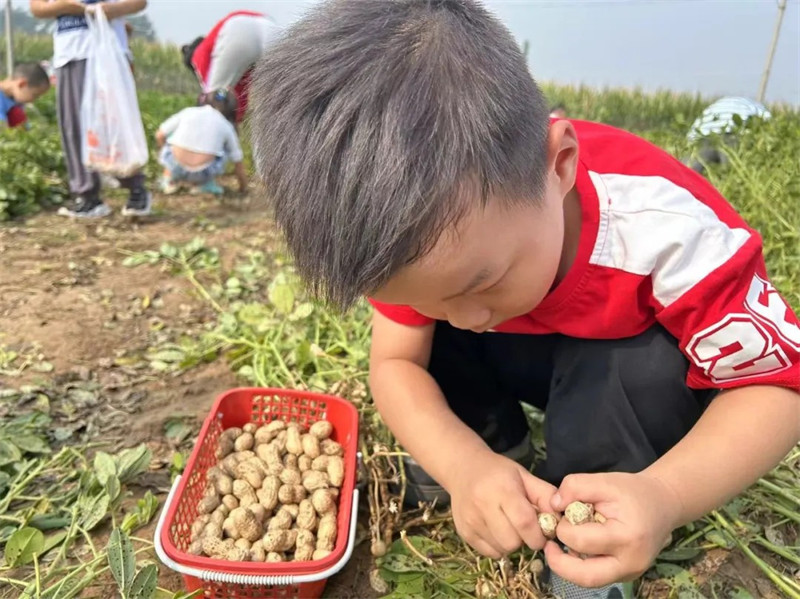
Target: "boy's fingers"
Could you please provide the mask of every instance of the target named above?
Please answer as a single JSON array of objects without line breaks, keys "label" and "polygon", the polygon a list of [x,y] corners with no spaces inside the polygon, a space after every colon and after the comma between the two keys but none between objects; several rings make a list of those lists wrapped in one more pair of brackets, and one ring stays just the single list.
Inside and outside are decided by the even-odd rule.
[{"label": "boy's fingers", "polygon": [[622,574],[619,569],[619,563],[616,558],[609,556],[601,556],[584,559],[563,552],[559,545],[554,542],[548,542],[544,549],[546,561],[553,572],[579,586],[589,588],[595,588],[616,582],[622,578]]},{"label": "boy's fingers", "polygon": [[464,539],[477,551],[487,557],[494,559],[499,559],[503,556],[501,552],[491,544],[477,534],[470,540]]},{"label": "boy's fingers", "polygon": [[567,505],[575,501],[580,501],[590,503],[599,503],[611,499],[617,491],[616,487],[610,483],[604,474],[572,474],[564,478],[556,493],[551,500],[552,508],[558,511],[563,511]]},{"label": "boy's fingers", "polygon": [[538,522],[538,512],[528,499],[523,496],[510,497],[502,506],[502,510],[520,538],[526,545],[532,549],[537,550],[543,547],[545,540]]},{"label": "boy's fingers", "polygon": [[557,530],[558,539],[570,548],[581,554],[596,555],[606,555],[612,553],[626,542],[621,536],[620,525],[609,523],[602,524],[596,523],[588,523],[578,526],[572,525],[563,518],[559,523]]},{"label": "boy's fingers", "polygon": [[471,524],[459,530],[459,534],[466,543],[483,555],[497,560],[503,556],[503,551],[492,534],[484,517],[478,516],[473,520]]},{"label": "boy's fingers", "polygon": [[521,537],[513,523],[504,512],[501,506],[498,506],[487,528],[494,539],[496,548],[500,549],[502,554],[506,555],[515,551],[521,546],[522,542]]},{"label": "boy's fingers", "polygon": [[551,502],[551,498],[556,494],[557,490],[555,486],[535,476],[520,466],[520,473],[523,485],[529,502],[538,508],[539,511],[552,511]]}]

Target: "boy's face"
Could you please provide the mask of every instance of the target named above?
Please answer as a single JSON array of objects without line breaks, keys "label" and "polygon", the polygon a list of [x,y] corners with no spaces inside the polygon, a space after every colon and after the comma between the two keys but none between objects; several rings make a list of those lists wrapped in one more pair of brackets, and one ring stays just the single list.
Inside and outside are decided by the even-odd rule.
[{"label": "boy's face", "polygon": [[14,101],[20,104],[26,104],[34,101],[47,92],[49,88],[49,84],[34,87],[30,85],[27,79],[24,78],[14,79],[13,96]]},{"label": "boy's face", "polygon": [[[570,246],[578,239],[565,239],[565,199],[572,202],[579,201],[573,188],[577,161],[577,142],[566,140],[572,149],[560,152],[557,147],[549,163],[548,183],[544,196],[539,203],[508,207],[490,200],[485,208],[476,208],[455,225],[444,232],[429,254],[401,270],[372,296],[379,301],[392,304],[409,305],[422,314],[438,320],[448,320],[454,327],[484,332],[509,319],[529,312],[536,307],[569,267]],[[575,135],[568,122],[565,126]]]}]

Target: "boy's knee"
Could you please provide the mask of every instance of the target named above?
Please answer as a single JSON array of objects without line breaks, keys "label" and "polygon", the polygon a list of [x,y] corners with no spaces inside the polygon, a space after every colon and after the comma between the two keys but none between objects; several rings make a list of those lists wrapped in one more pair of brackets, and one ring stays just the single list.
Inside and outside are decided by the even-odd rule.
[{"label": "boy's knee", "polygon": [[565,339],[556,352],[553,384],[547,409],[545,425],[548,457],[543,473],[551,483],[572,472],[638,471],[646,467],[667,451],[687,433],[701,415],[707,401],[713,394],[709,391],[694,391],[687,386],[688,361],[680,351],[677,340],[660,326],[655,326],[635,337],[616,340]]}]

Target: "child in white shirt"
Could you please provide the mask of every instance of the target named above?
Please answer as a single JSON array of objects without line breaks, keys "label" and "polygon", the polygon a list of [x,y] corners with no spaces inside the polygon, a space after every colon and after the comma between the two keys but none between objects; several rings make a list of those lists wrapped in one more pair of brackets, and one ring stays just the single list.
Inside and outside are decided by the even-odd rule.
[{"label": "child in white shirt", "polygon": [[199,186],[201,191],[218,195],[225,191],[216,181],[216,177],[222,174],[228,161],[233,162],[241,193],[246,192],[247,178],[243,163],[243,153],[234,125],[237,104],[235,96],[226,89],[219,89],[202,96],[199,106],[184,109],[161,124],[156,134],[156,140],[161,149],[159,161],[165,168],[161,185],[163,193],[174,193],[181,182]]}]

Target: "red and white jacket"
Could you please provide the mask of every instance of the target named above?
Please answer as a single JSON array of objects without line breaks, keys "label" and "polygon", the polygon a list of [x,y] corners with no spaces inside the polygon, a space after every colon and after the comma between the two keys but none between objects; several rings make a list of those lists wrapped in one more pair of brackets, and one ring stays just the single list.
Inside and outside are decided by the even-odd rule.
[{"label": "red and white jacket", "polygon": [[[566,277],[533,311],[500,324],[493,331],[532,334],[558,333],[578,338],[611,339],[635,336],[659,321],[677,340],[691,363],[686,382],[691,388],[727,388],[751,384],[771,384],[800,390],[800,321],[768,279],[762,253],[762,241],[709,182],[657,147],[629,133],[598,123],[572,121],[579,137],[579,167],[576,185],[582,204],[582,227],[577,257]],[[398,323],[419,326],[434,322],[410,308],[371,301],[379,312]]]}]

